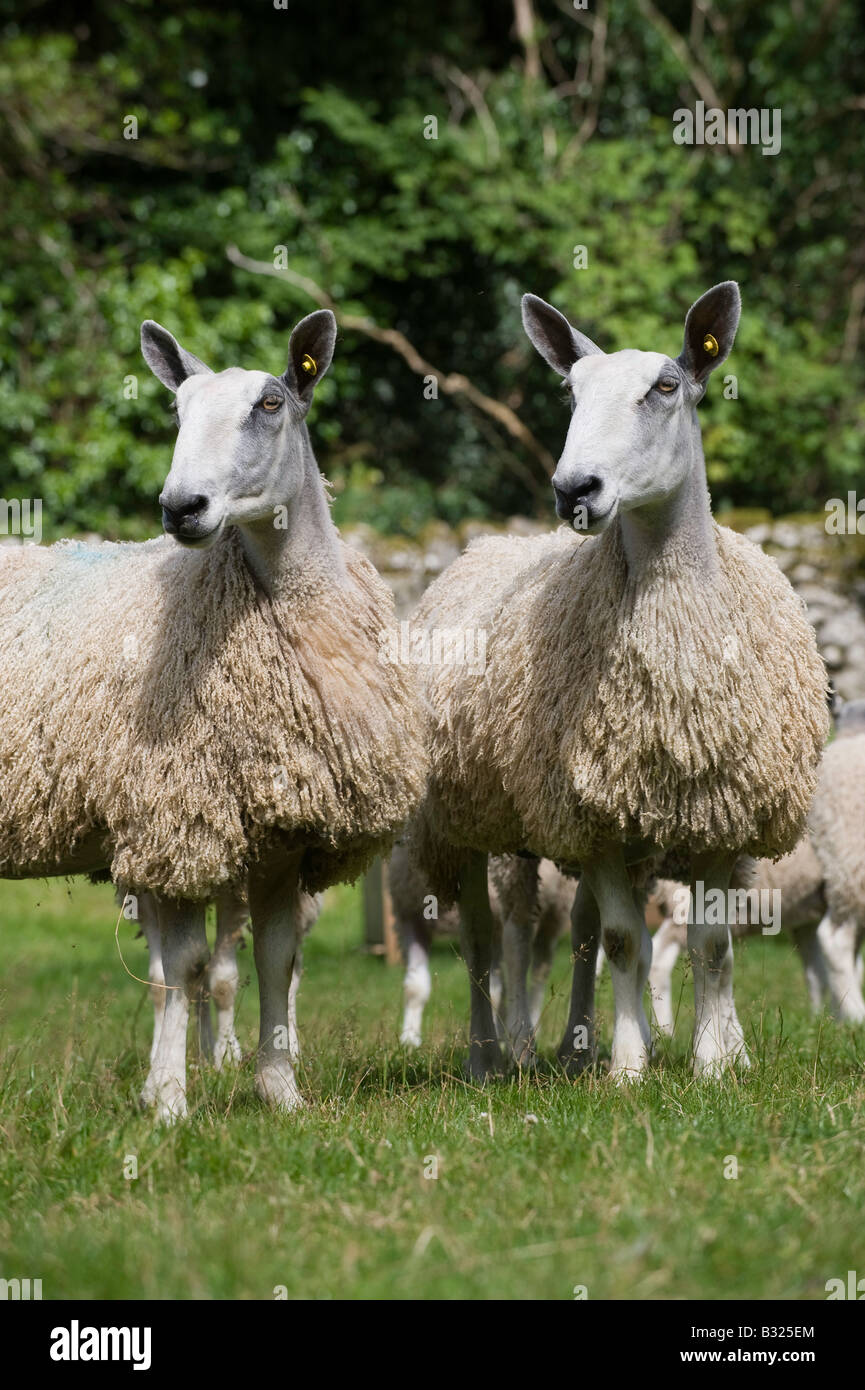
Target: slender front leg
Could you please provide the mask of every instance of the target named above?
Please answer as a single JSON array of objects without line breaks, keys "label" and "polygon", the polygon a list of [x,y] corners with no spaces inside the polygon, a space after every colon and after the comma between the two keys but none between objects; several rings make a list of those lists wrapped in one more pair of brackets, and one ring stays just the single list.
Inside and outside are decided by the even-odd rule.
[{"label": "slender front leg", "polygon": [[159,1120],[169,1123],[186,1115],[186,1044],[190,1002],[200,992],[208,961],[204,904],[157,898],[157,910],[161,936],[161,950],[165,987],[165,999],[162,1023],[155,1054],[142,1096],[146,1102],[155,1101]]},{"label": "slender front leg", "polygon": [[250,873],[249,892],[255,959],[260,991],[260,1033],[256,1072],[256,1088],[260,1097],[273,1106],[289,1112],[303,1105],[289,1052],[290,1037],[288,1014],[288,1000],[299,936],[300,894],[298,883],[300,855],[266,861]]},{"label": "slender front leg", "polygon": [[562,933],[562,918],[557,908],[551,908],[541,913],[532,945],[529,996],[529,1010],[532,1027],[536,1034],[540,1022],[547,983],[551,971],[557,943]]},{"label": "slender front leg", "polygon": [[528,996],[528,973],[532,947],[533,919],[527,914],[518,920],[511,916],[507,917],[502,927],[502,949],[506,1002],[506,1035],[514,1061],[520,1066],[529,1066],[536,1062],[534,1043],[534,1029]]},{"label": "slender front leg", "polygon": [[467,852],[461,864],[460,881],[460,917],[462,950],[469,976],[471,1008],[470,1015],[470,1052],[467,1071],[472,1079],[482,1081],[501,1070],[501,1054],[496,1039],[496,1031],[490,996],[490,976],[494,923],[489,901],[486,854],[481,852]]},{"label": "slender front leg", "polygon": [[821,921],[817,929],[817,938],[826,969],[830,1004],[833,1015],[837,1020],[857,1023],[865,1021],[865,1007],[856,964],[857,950],[857,930],[855,921],[835,923],[828,912]]},{"label": "slender front leg", "polygon": [[828,969],[823,950],[818,938],[818,924],[814,922],[793,930],[794,943],[803,965],[808,993],[812,1011],[817,1014],[822,1008],[824,999],[829,991]]},{"label": "slender front leg", "polygon": [[417,1047],[421,1046],[423,1013],[431,992],[431,980],[429,966],[429,959],[432,935],[432,925],[419,911],[409,916],[401,917],[397,925],[405,966],[403,985],[404,1009],[400,1041],[404,1046]]},{"label": "slender front leg", "polygon": [[239,977],[237,962],[237,949],[249,920],[249,909],[238,895],[228,890],[223,890],[216,897],[217,937],[209,972],[209,988],[216,1008],[217,1026],[213,1057],[215,1068],[220,1071],[226,1062],[238,1062],[241,1057],[241,1048],[235,1032],[235,1008]]},{"label": "slender front leg", "polygon": [[688,925],[688,946],[693,969],[695,1002],[694,1057],[695,1074],[719,1075],[723,1068],[734,1063],[749,1066],[742,1028],[737,1016],[733,996],[733,953],[728,917],[728,890],[736,855],[696,855],[692,863],[692,878]]},{"label": "slender front leg", "polygon": [[150,1054],[149,1071],[141,1095],[142,1104],[149,1106],[155,1102],[156,1096],[153,1087],[154,1066],[163,1021],[166,999],[165,980],[162,958],[162,944],[156,902],[151,893],[141,893],[137,900],[138,920],[147,945],[149,961],[148,977],[150,982],[150,996],[153,1008],[153,1033]]},{"label": "slender front leg", "polygon": [[585,866],[584,874],[598,905],[604,949],[610,965],[615,999],[615,1014],[611,1066],[611,1075],[617,1080],[636,1079],[648,1065],[651,1046],[651,1036],[643,1005],[643,993],[651,961],[651,941],[643,914],[637,904],[625,861],[624,846],[617,844],[599,851]]},{"label": "slender front leg", "polygon": [[303,969],[303,942],[300,937],[298,941],[288,994],[289,1056],[292,1064],[296,1066],[300,1059],[300,1048],[297,1023],[297,1000]]},{"label": "slender front leg", "polygon": [[687,927],[685,923],[677,923],[671,916],[663,920],[654,935],[652,945],[652,961],[649,976],[649,988],[653,1011],[658,1030],[671,1038],[674,1033],[674,1018],[672,1000],[672,973],[681,951],[687,945]]},{"label": "slender front leg", "polygon": [[556,1056],[569,1076],[575,1076],[594,1064],[596,1054],[594,1012],[596,972],[596,959],[599,953],[600,931],[600,917],[596,900],[584,875],[580,880],[571,911],[571,942],[573,961],[573,974],[569,1018]]},{"label": "slender front leg", "polygon": [[211,998],[206,974],[202,979],[200,987],[195,998],[195,1014],[197,1027],[199,1054],[200,1059],[210,1062],[214,1060],[214,1039],[211,1006]]}]

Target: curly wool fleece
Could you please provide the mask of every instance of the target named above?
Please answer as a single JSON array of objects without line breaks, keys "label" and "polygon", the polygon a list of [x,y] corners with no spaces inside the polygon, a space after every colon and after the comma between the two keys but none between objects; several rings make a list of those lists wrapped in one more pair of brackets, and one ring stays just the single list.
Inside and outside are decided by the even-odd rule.
[{"label": "curly wool fleece", "polygon": [[112,876],[132,889],[200,900],[224,884],[240,884],[265,839],[280,831],[279,843],[303,850],[301,881],[309,893],[361,872],[411,814],[425,787],[425,757],[418,704],[403,668],[381,661],[382,633],[394,624],[391,594],[367,560],[343,546],[348,581],[316,583],[286,599],[273,600],[255,586],[235,532],[229,532],[207,551],[187,551],[165,537],[138,545],[60,543],[50,548],[22,547],[0,553],[0,639],[4,735],[0,749],[0,875],[25,876],[35,867],[65,863],[91,831],[103,835]]},{"label": "curly wool fleece", "polygon": [[420,861],[446,901],[455,889],[456,846],[505,853],[526,849],[565,865],[577,865],[602,838],[646,839],[670,856],[717,848],[773,858],[793,848],[802,831],[828,726],[825,671],[802,604],[777,566],[750,541],[712,522],[718,564],[668,547],[636,582],[628,575],[618,523],[597,538],[581,538],[566,528],[536,539],[498,538],[479,540],[428,589],[414,620],[427,629],[463,624],[487,634],[487,663],[482,675],[456,664],[427,668],[426,688],[433,715],[431,795],[417,823],[416,848]]},{"label": "curly wool fleece", "polygon": [[811,839],[824,876],[827,902],[833,922],[838,926],[851,920],[865,926],[865,792],[865,733],[841,734],[825,751],[809,819]]}]

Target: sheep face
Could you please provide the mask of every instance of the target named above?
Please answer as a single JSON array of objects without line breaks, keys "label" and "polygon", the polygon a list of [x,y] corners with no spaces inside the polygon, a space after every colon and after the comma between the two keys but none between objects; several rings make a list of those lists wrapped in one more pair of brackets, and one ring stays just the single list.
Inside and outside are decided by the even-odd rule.
[{"label": "sheep face", "polygon": [[684,348],[678,358],[632,349],[606,354],[555,309],[531,294],[523,298],[523,320],[528,336],[544,359],[565,378],[572,405],[571,425],[553,479],[558,515],[591,534],[603,532],[619,513],[666,508],[703,461],[696,410],[710,372],[726,358],[734,339],[739,313],[739,294],[734,282],[725,282],[707,293],[691,307],[686,319]]},{"label": "sheep face", "polygon": [[142,350],[146,361],[160,381],[174,392],[178,432],[171,468],[160,496],[164,529],[185,546],[204,548],[213,543],[226,526],[272,525],[280,508],[290,507],[303,485],[310,453],[305,420],[315,386],[327,370],[332,356],[336,327],[331,311],[319,311],[302,320],[290,337],[288,366],[282,376],[232,367],[217,374],[181,346],[168,331],[149,320],[142,327]]}]

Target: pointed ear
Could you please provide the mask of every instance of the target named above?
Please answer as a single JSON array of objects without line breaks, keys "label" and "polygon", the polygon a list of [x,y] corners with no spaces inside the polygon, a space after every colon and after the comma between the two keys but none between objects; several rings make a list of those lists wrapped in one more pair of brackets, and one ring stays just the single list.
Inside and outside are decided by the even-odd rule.
[{"label": "pointed ear", "polygon": [[182,348],[170,332],[154,321],[146,320],[141,324],[141,350],[147,364],[156,377],[170,390],[176,391],[187,377],[201,373],[212,374],[211,369],[199,359]]},{"label": "pointed ear", "polygon": [[590,339],[572,327],[563,314],[537,296],[526,294],[522,300],[522,319],[524,328],[531,342],[541,356],[559,375],[566,377],[576,361],[587,355],[599,354],[603,351]]},{"label": "pointed ear", "polygon": [[686,317],[683,348],[678,360],[679,365],[697,383],[702,385],[714,369],[726,359],[733,345],[741,311],[741,301],[738,285],[732,280],[715,285],[692,305]]},{"label": "pointed ear", "polygon": [[330,367],[336,340],[337,328],[335,316],[328,308],[311,313],[297,324],[290,337],[288,365],[284,374],[284,380],[302,401],[311,399],[315,387]]}]

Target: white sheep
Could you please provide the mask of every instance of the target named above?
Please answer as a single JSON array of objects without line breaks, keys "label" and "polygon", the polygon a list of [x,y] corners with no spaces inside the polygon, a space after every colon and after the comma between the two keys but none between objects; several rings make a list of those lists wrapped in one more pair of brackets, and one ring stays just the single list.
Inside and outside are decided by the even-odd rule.
[{"label": "white sheep", "polygon": [[281,376],[232,368],[215,374],[150,320],[142,326],[142,351],[154,374],[175,394],[179,434],[161,499],[166,537],[141,544],[26,546],[0,553],[0,638],[4,735],[0,764],[0,876],[24,877],[104,872],[136,894],[151,891],[156,899],[167,998],[146,1090],[166,1121],[186,1113],[185,1066],[189,1002],[202,988],[208,964],[205,906],[221,889],[248,890],[261,1008],[255,1087],[266,1101],[289,1110],[302,1103],[289,1053],[288,1000],[299,940],[302,895],[357,876],[376,854],[385,852],[422,795],[426,774],[422,714],[406,670],[380,657],[395,621],[392,596],[369,563],[339,540],[304,422],[314,390],[330,365],[336,334],[334,315],[320,310],[301,321],[290,336],[288,366]]},{"label": "white sheep", "polygon": [[[457,628],[486,638],[485,670],[455,662],[426,667],[425,688],[433,719],[431,788],[414,830],[419,863],[441,902],[459,901],[471,987],[470,1074],[481,1079],[500,1066],[488,990],[492,925],[487,892],[486,855],[527,851],[582,872],[573,912],[574,978],[571,1013],[559,1057],[576,1070],[593,1057],[594,953],[601,932],[616,994],[611,1073],[618,1078],[639,1075],[647,1065],[652,1040],[642,1001],[652,948],[643,917],[641,884],[662,865],[687,865],[692,880],[724,895],[739,855],[776,856],[791,849],[801,834],[826,733],[825,674],[803,606],[777,565],[753,543],[712,521],[696,405],[732,346],[740,312],[739,289],[730,281],[709,290],[688,312],[680,356],[629,350],[606,355],[553,308],[531,295],[522,301],[525,329],[538,351],[566,382],[573,409],[568,436],[553,479],[559,515],[574,527],[543,537],[481,539],[431,584],[416,613],[416,625],[428,633]],[[747,1055],[732,993],[732,954],[726,921],[702,920],[688,928],[695,987],[694,1068],[711,1074]]]},{"label": "white sheep", "polygon": [[[865,849],[861,830],[865,820],[865,700],[835,704],[836,740],[824,751],[818,783],[809,817],[809,832],[790,854],[775,862],[764,860],[757,864],[745,898],[735,912],[731,930],[734,938],[759,934],[767,926],[763,900],[770,894],[777,898],[780,920],[770,925],[790,932],[803,964],[810,1002],[815,1011],[826,1005],[837,1020],[856,1023],[865,1022],[865,1000],[862,993],[862,946],[865,941]],[[681,907],[688,890],[673,881],[661,881],[654,894],[664,919],[655,935],[649,984],[656,1020],[662,1032],[673,1035],[672,972],[687,935]]]}]

